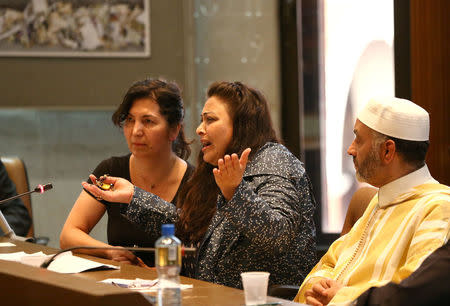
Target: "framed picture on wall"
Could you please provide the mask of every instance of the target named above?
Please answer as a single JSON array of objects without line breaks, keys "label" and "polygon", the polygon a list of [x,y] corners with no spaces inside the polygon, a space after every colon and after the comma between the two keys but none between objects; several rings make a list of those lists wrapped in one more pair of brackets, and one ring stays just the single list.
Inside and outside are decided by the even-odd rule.
[{"label": "framed picture on wall", "polygon": [[0,0],[0,57],[150,57],[150,0]]}]

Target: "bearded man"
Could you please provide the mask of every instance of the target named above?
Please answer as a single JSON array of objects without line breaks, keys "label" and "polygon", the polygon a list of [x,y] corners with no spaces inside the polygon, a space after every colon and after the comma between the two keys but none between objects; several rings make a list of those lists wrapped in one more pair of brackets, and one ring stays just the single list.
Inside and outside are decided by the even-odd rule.
[{"label": "bearded man", "polygon": [[450,209],[450,188],[437,182],[431,176],[425,163],[425,158],[429,143],[429,115],[425,110],[410,101],[396,98],[371,99],[359,113],[354,128],[355,139],[348,149],[348,154],[353,157],[357,179],[379,188],[363,215],[348,233],[334,242],[326,253],[305,279],[294,301],[314,305],[351,305],[358,296],[369,288],[382,286],[392,281],[398,283],[406,278],[418,268],[424,259],[448,241]]}]

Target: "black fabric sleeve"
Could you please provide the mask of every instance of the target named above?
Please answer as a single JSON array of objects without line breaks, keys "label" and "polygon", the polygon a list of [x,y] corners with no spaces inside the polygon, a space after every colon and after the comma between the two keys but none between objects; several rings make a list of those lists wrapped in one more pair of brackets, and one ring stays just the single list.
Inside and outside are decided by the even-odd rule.
[{"label": "black fabric sleeve", "polygon": [[391,306],[402,305],[416,306],[423,305],[446,305],[450,299],[450,292],[449,288],[450,278],[450,247],[448,241],[446,244],[431,254],[415,272],[398,284],[390,283],[381,287],[373,287],[364,292],[357,300],[356,306],[377,305],[387,305]]},{"label": "black fabric sleeve", "polygon": [[[92,173],[98,178],[103,175],[107,174],[111,176],[120,177],[130,180],[129,173],[129,155],[125,156],[119,157],[112,157],[108,159],[104,160],[96,167]],[[108,205],[110,202],[103,200],[100,201],[103,205]],[[90,184],[94,183],[88,177],[86,181]],[[95,198],[90,192],[85,189],[83,190],[89,194],[89,195]]]},{"label": "black fabric sleeve", "polygon": [[303,213],[302,206],[314,208],[312,197],[309,192],[310,192],[306,175],[303,177],[302,184],[295,184],[290,180],[281,176],[271,175],[260,176],[260,178],[265,177],[264,181],[258,186],[257,191],[252,190],[245,180],[242,180],[235,193],[228,203],[224,207],[224,211],[228,218],[234,225],[242,233],[256,245],[258,245],[261,251],[266,252],[276,249],[280,252],[284,252],[285,248],[289,248],[292,237],[295,237],[300,227],[300,222],[303,220],[301,214]]},{"label": "black fabric sleeve", "polygon": [[[113,160],[112,158],[108,158],[110,159],[103,160],[92,172],[97,178],[105,174],[116,176],[110,173],[113,168]],[[87,182],[91,184],[93,183],[88,176],[87,181]]]},{"label": "black fabric sleeve", "polygon": [[[23,202],[20,198],[16,199],[0,205],[0,209],[3,214],[16,235],[26,236],[31,225],[31,219],[25,206]],[[14,184],[9,177],[6,169],[3,163],[0,162],[0,199],[5,199],[17,195],[16,188]],[[0,230],[0,234],[4,234],[1,229]]]}]

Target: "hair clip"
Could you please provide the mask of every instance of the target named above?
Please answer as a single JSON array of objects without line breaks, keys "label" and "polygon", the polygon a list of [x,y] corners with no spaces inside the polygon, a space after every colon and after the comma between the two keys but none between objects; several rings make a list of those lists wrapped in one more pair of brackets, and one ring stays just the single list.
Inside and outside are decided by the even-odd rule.
[{"label": "hair clip", "polygon": [[242,84],[239,82],[235,82],[231,83],[232,88],[235,90],[240,97],[241,98],[243,97],[242,88]]}]

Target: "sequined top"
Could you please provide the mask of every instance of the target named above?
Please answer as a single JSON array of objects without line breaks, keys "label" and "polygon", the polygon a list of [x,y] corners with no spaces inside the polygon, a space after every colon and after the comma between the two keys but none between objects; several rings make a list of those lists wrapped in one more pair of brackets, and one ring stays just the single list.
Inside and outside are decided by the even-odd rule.
[{"label": "sequined top", "polygon": [[[271,273],[269,283],[274,284],[299,285],[316,263],[315,229],[313,219],[315,204],[309,179],[300,161],[281,144],[265,143],[248,164],[241,182],[232,198],[227,203],[222,195],[218,195],[217,210],[198,248],[193,269],[186,268],[186,276],[232,287],[242,288],[240,273],[247,271],[267,271]],[[130,204],[122,210],[130,220],[138,224],[149,233],[159,232],[162,223],[175,223],[177,219],[177,211],[175,205],[169,205],[159,197],[135,187],[134,195]],[[184,244],[191,244],[186,240]]]}]

